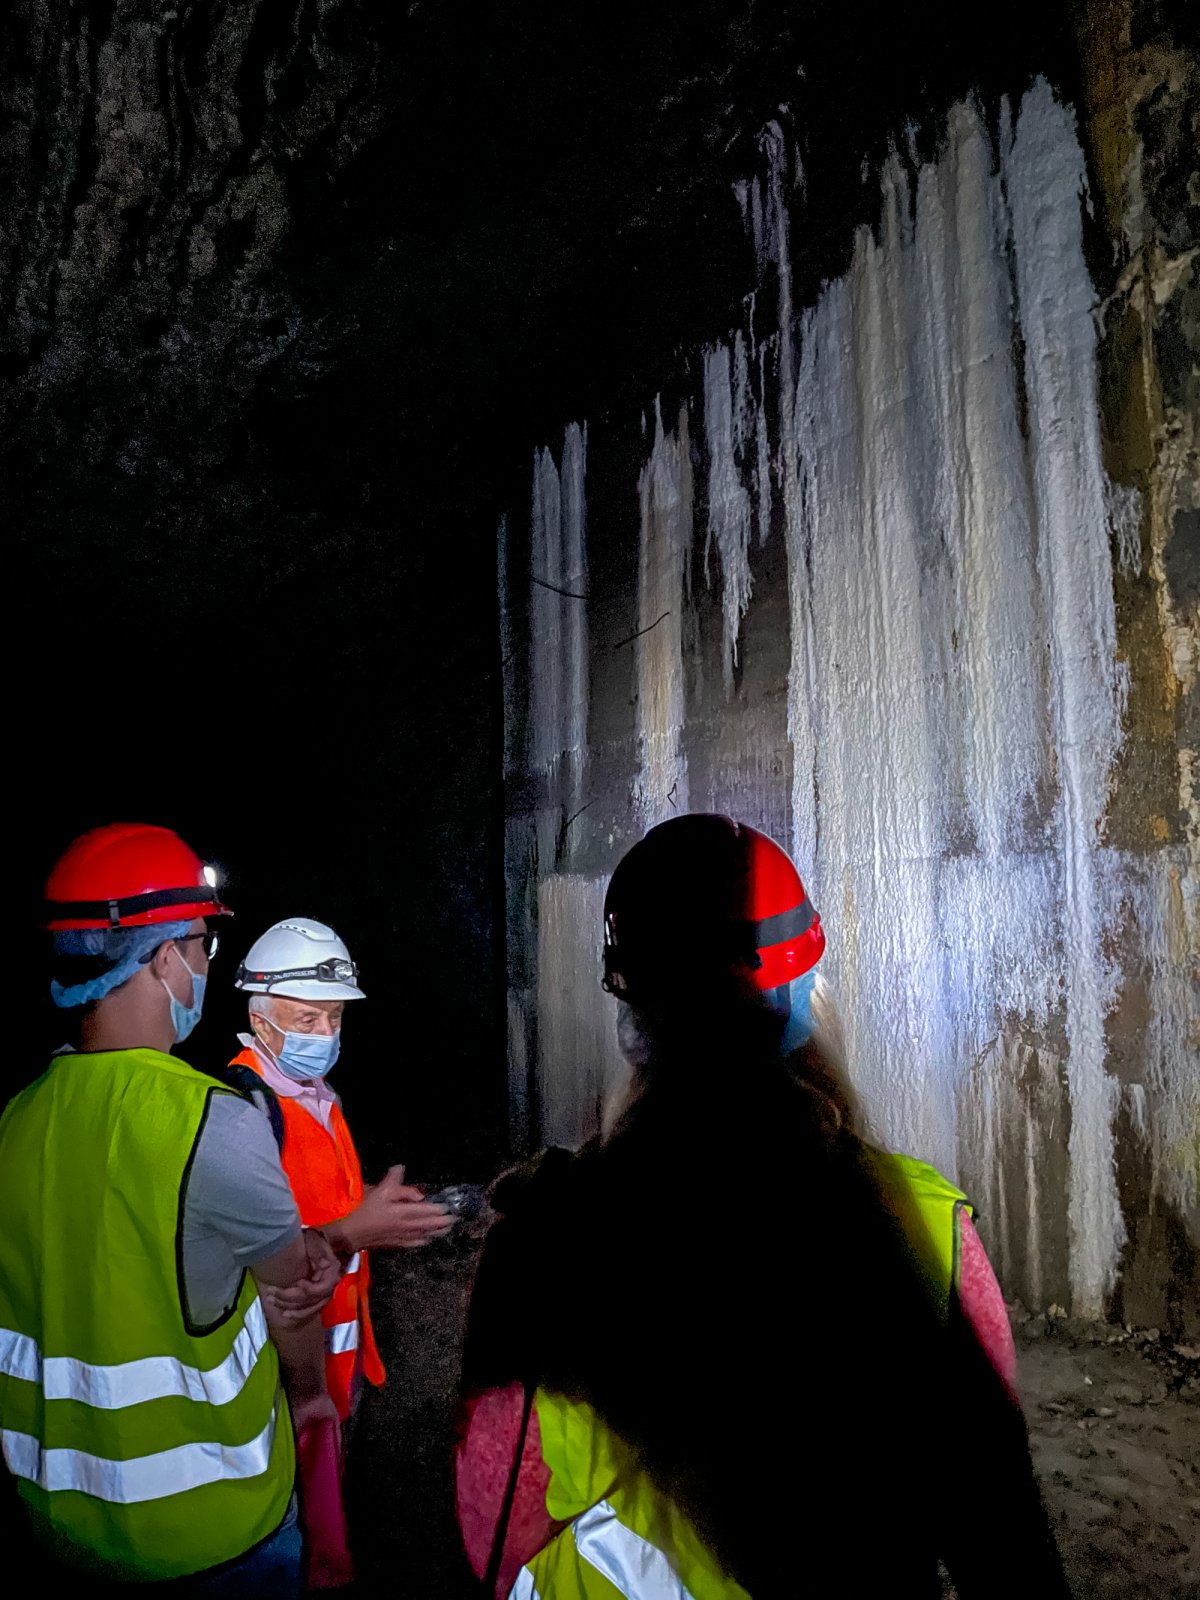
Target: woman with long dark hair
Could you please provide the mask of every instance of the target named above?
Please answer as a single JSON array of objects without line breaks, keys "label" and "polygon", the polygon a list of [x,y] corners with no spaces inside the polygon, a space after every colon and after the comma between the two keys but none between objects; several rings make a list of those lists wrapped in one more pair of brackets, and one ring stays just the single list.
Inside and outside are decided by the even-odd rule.
[{"label": "woman with long dark hair", "polygon": [[825,936],[791,861],[765,835],[721,817],[689,816],[656,827],[617,866],[605,905],[605,985],[619,1000],[618,1037],[630,1071],[597,1139],[576,1154],[552,1150],[495,1186],[497,1212],[473,1293],[466,1348],[464,1428],[457,1457],[460,1516],[468,1551],[490,1594],[558,1600],[707,1600],[802,1595],[939,1595],[941,1561],[963,1597],[1067,1594],[1034,1479],[1021,1412],[1011,1392],[1012,1348],[1002,1304],[961,1193],[926,1165],[886,1154],[869,1141],[837,1060],[824,991],[813,979]]}]

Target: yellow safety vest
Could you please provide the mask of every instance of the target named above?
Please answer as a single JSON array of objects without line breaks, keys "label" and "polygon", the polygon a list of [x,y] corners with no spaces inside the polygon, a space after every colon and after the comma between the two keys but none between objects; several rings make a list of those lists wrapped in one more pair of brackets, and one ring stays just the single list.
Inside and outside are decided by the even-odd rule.
[{"label": "yellow safety vest", "polygon": [[[639,1475],[629,1483],[613,1434],[590,1407],[539,1388],[535,1401],[543,1458],[552,1473],[545,1500],[550,1518],[569,1523],[518,1575],[509,1600],[751,1600],[746,1591],[722,1571],[687,1519]],[[931,1166],[913,1158],[869,1151],[876,1178],[899,1219],[943,1315],[948,1312],[952,1287],[957,1287],[959,1266],[957,1214],[971,1209],[967,1197]]]},{"label": "yellow safety vest", "polygon": [[211,1327],[188,1326],[181,1291],[182,1191],[212,1095],[231,1091],[156,1049],[63,1055],[9,1106],[0,1120],[0,1428],[4,1457],[38,1532],[58,1554],[108,1575],[135,1581],[180,1577],[234,1559],[274,1532],[286,1514],[295,1478],[292,1432],[262,1308],[251,1276],[244,1275],[234,1304]]}]

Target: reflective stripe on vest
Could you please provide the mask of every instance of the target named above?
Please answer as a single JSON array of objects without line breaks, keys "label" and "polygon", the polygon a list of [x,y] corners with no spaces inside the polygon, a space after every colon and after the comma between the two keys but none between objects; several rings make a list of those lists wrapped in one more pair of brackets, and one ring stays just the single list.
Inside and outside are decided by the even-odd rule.
[{"label": "reflective stripe on vest", "polygon": [[607,1500],[603,1500],[575,1521],[571,1530],[576,1546],[582,1558],[610,1581],[623,1595],[641,1600],[694,1600],[674,1573],[666,1556],[647,1540],[622,1523]]},{"label": "reflective stripe on vest", "polygon": [[[542,1456],[551,1473],[546,1493],[546,1511],[553,1521],[569,1524],[527,1565],[530,1587],[522,1593],[574,1600],[613,1600],[614,1595],[647,1600],[749,1600],[745,1590],[721,1570],[687,1518],[643,1477],[623,1482],[624,1454],[615,1438],[590,1407],[539,1388],[535,1401]],[[673,1562],[649,1535],[663,1529]]]},{"label": "reflective stripe on vest", "polygon": [[0,1373],[41,1386],[46,1401],[72,1400],[100,1409],[116,1410],[173,1395],[217,1406],[225,1405],[239,1397],[269,1336],[260,1300],[256,1297],[226,1359],[207,1371],[166,1356],[152,1356],[115,1365],[100,1365],[65,1356],[44,1358],[35,1339],[8,1329],[0,1329]]},{"label": "reflective stripe on vest", "polygon": [[356,1350],[359,1343],[359,1324],[357,1318],[351,1321],[343,1322],[325,1328],[324,1333],[326,1353],[333,1355],[342,1354]]},{"label": "reflective stripe on vest", "polygon": [[[563,1535],[571,1537],[581,1559],[602,1576],[627,1600],[693,1600],[693,1596],[673,1571],[665,1555],[647,1540],[623,1524],[607,1500],[602,1500],[579,1517]],[[525,1567],[510,1592],[510,1600],[540,1600],[536,1579],[530,1567]]]},{"label": "reflective stripe on vest", "polygon": [[252,1277],[243,1273],[232,1305],[209,1327],[190,1325],[177,1255],[182,1194],[213,1095],[233,1092],[165,1053],[140,1049],[64,1056],[9,1104],[0,1120],[0,1425],[3,1453],[38,1536],[62,1557],[123,1582],[181,1578],[237,1559],[276,1530],[286,1514],[295,1476],[292,1432],[279,1384],[278,1363]]},{"label": "reflective stripe on vest", "polygon": [[267,1471],[274,1443],[278,1416],[276,1410],[261,1433],[244,1445],[214,1451],[208,1443],[187,1444],[127,1460],[109,1459],[72,1448],[44,1448],[33,1436],[6,1430],[1,1435],[4,1460],[11,1473],[48,1493],[72,1489],[109,1503],[127,1505],[159,1500],[219,1481],[254,1478]]}]

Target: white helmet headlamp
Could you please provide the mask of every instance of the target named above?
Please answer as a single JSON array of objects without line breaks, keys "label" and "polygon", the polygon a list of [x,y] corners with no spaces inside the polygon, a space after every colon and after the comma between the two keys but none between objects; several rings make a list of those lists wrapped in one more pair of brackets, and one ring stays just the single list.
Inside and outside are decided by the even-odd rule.
[{"label": "white helmet headlamp", "polygon": [[251,971],[244,962],[239,969],[236,980],[237,986],[244,988],[249,983],[265,983],[270,990],[282,982],[300,979],[312,979],[326,983],[356,984],[358,975],[356,966],[351,959],[332,958],[312,966],[270,971]]}]

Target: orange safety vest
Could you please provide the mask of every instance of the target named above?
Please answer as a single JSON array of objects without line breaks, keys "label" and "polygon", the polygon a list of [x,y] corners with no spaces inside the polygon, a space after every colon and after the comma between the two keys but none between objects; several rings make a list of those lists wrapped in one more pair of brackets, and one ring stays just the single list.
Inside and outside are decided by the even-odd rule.
[{"label": "orange safety vest", "polygon": [[[304,1226],[319,1227],[346,1215],[361,1203],[364,1191],[359,1159],[340,1105],[332,1105],[329,1130],[295,1098],[278,1096],[284,1122],[284,1139],[281,1157]],[[359,1362],[365,1379],[378,1387],[387,1376],[376,1345],[368,1305],[368,1251],[353,1255],[321,1315],[325,1331],[327,1386],[343,1421],[350,1413],[352,1380]],[[262,1075],[256,1052],[249,1047],[234,1058],[233,1066],[246,1066]]]}]

